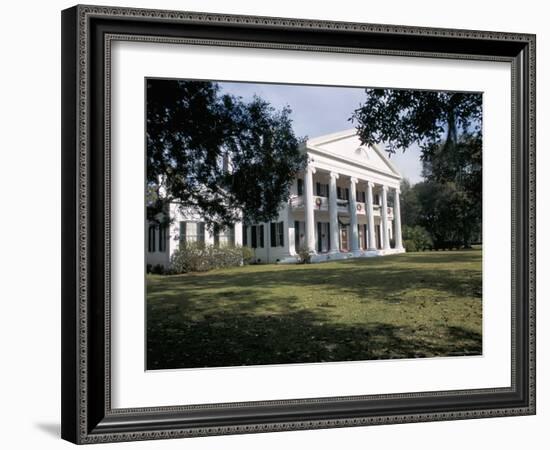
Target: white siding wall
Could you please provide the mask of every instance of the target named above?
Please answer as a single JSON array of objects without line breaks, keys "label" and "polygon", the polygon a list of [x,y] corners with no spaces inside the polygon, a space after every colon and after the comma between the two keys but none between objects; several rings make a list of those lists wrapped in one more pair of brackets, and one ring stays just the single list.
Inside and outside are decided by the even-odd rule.
[{"label": "white siding wall", "polygon": [[[259,234],[257,240],[257,247],[254,251],[256,262],[261,263],[274,263],[279,262],[290,256],[289,247],[289,240],[291,235],[290,228],[293,228],[293,221],[291,225],[293,219],[289,217],[290,212],[286,203],[280,210],[277,219],[272,223],[278,223],[283,222],[283,246],[272,246],[271,237],[271,223],[263,223],[264,227],[264,246],[262,249],[259,245],[260,241]],[[252,246],[252,234],[251,227],[250,224],[247,228],[248,232],[248,246]],[[291,239],[294,239],[293,234]]]}]

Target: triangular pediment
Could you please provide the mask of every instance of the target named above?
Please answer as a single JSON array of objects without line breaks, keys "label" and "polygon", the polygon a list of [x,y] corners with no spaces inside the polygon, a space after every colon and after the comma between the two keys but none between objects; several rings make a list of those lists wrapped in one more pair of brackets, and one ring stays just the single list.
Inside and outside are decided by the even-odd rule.
[{"label": "triangular pediment", "polygon": [[318,151],[326,155],[333,155],[341,160],[346,160],[377,171],[395,176],[401,177],[401,174],[389,160],[381,146],[377,145],[372,146],[362,145],[355,129],[352,129],[341,132],[309,139],[306,144],[308,149]]}]

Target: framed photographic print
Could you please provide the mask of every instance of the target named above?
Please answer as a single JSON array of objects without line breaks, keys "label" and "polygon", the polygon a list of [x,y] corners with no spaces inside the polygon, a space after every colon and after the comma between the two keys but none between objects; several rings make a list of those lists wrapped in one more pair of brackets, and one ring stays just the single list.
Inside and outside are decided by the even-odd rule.
[{"label": "framed photographic print", "polygon": [[76,6],[62,12],[62,224],[62,437],[75,444],[535,414],[535,35],[91,6]]}]

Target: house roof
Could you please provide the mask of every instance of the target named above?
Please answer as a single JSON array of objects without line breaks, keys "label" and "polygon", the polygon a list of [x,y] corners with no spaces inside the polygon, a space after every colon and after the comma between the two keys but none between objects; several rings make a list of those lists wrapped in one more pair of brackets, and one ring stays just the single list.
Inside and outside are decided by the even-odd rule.
[{"label": "house roof", "polygon": [[380,144],[371,146],[363,145],[358,137],[356,129],[349,129],[338,132],[316,137],[309,139],[305,142],[305,146],[308,152],[316,153],[335,158],[369,169],[395,177],[402,178],[401,174],[391,162]]}]

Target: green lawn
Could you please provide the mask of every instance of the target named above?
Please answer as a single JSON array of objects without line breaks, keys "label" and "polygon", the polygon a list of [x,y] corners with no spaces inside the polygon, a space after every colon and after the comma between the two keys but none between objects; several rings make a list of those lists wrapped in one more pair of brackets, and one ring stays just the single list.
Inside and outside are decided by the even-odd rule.
[{"label": "green lawn", "polygon": [[308,265],[258,265],[218,270],[205,273],[170,276],[147,275],[147,369],[249,365],[466,355],[480,354],[482,349],[481,250],[412,253],[367,259],[355,259]]}]

